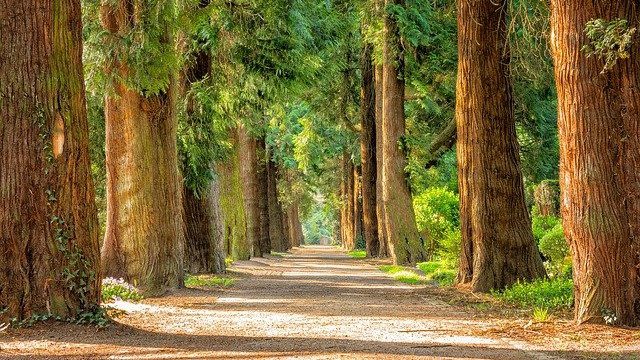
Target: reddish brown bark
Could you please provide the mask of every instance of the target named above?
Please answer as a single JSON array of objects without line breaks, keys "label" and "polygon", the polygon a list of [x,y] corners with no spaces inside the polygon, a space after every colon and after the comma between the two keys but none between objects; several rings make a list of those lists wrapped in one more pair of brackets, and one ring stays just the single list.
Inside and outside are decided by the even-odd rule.
[{"label": "reddish brown bark", "polygon": [[361,190],[362,198],[363,230],[366,247],[367,257],[377,257],[380,252],[380,247],[378,235],[376,183],[377,173],[376,150],[376,126],[375,122],[376,114],[375,104],[376,100],[375,95],[375,73],[372,58],[373,46],[367,42],[364,46],[361,62],[362,81],[361,84],[361,110],[360,114],[361,124],[361,163],[362,171]]},{"label": "reddish brown bark", "polygon": [[264,137],[260,136],[256,141],[257,157],[257,190],[260,226],[260,245],[262,254],[270,254],[271,250],[271,244],[269,232],[270,225],[269,216],[269,193],[267,171],[267,155]]},{"label": "reddish brown bark", "polygon": [[258,163],[256,143],[255,139],[248,133],[245,127],[241,125],[239,128],[239,144],[240,160],[246,221],[247,225],[247,240],[252,248],[252,256],[258,257],[262,256],[262,248],[260,242],[261,237],[260,218],[260,211],[258,195]]},{"label": "reddish brown bark", "polygon": [[211,182],[207,190],[197,196],[188,188],[184,187],[183,201],[185,236],[185,269],[192,274],[209,272],[214,273],[221,273],[225,272],[224,230],[222,213],[220,207],[220,182],[216,179]]},{"label": "reddish brown bark", "polygon": [[524,188],[520,169],[519,150],[516,136],[510,73],[510,59],[506,36],[506,0],[497,2],[487,0],[471,2],[464,0],[458,0],[458,39],[459,59],[456,108],[457,130],[457,149],[459,178],[462,249],[458,282],[467,283],[476,291],[487,291],[506,287],[521,279],[530,279],[546,276],[531,230],[531,223],[524,199]]},{"label": "reddish brown bark", "polygon": [[376,206],[377,230],[379,245],[379,257],[385,257],[389,256],[388,245],[388,240],[386,236],[383,195],[383,152],[382,121],[383,95],[382,80],[383,70],[381,65],[375,65],[375,116],[376,168]]},{"label": "reddish brown bark", "polygon": [[283,212],[281,204],[278,198],[277,179],[277,166],[273,160],[269,159],[267,163],[267,171],[269,218],[269,233],[271,246],[273,250],[282,252],[287,250],[287,235],[285,232],[283,221]]},{"label": "reddish brown bark", "polygon": [[355,166],[353,179],[354,183],[353,190],[354,188],[353,197],[353,217],[354,215],[353,222],[354,220],[353,227],[354,231],[353,236],[353,247],[358,248],[362,246],[364,236],[363,229],[363,213],[362,209],[361,186],[361,166]]},{"label": "reddish brown bark", "polygon": [[552,2],[552,47],[558,96],[558,120],[560,147],[560,169],[561,207],[565,234],[572,250],[575,299],[575,318],[577,322],[600,321],[607,312],[616,315],[618,325],[640,325],[640,147],[640,96],[638,92],[640,85],[640,51],[637,34],[633,38],[629,59],[620,59],[612,69],[601,73],[606,63],[595,57],[587,58],[581,47],[589,42],[584,34],[585,24],[591,19],[627,19],[630,28],[638,28],[640,20],[638,16],[638,2],[629,0],[613,1],[556,1]]},{"label": "reddish brown bark", "polygon": [[96,307],[100,298],[100,280],[98,226],[93,184],[91,180],[88,147],[88,132],[82,62],[81,10],[79,1],[1,0],[0,5],[0,139],[0,314],[0,321],[9,318],[24,319],[32,315],[47,313],[69,318]]},{"label": "reddish brown bark", "polygon": [[[184,245],[181,212],[181,188],[177,168],[176,119],[176,82],[174,76],[170,81],[170,85],[161,93],[147,97],[117,80],[129,76],[129,65],[116,58],[113,66],[105,70],[112,79],[113,93],[108,93],[105,99],[107,185],[107,224],[102,253],[102,262],[106,276],[124,277],[128,281],[137,283],[149,293],[161,293],[164,289],[182,286]],[[117,36],[130,30],[139,10],[126,1],[102,4],[101,17],[105,30]]]},{"label": "reddish brown bark", "polygon": [[[393,15],[385,12],[384,23],[383,108],[382,132],[383,140],[383,197],[386,235],[389,243],[389,250],[395,264],[413,264],[426,260],[424,241],[420,236],[417,229],[408,179],[405,169],[407,162],[403,144],[405,133],[404,95],[405,86],[404,81],[404,59],[398,25]],[[386,0],[387,5],[404,6],[404,0]]]},{"label": "reddish brown bark", "polygon": [[355,248],[355,223],[354,186],[354,166],[348,153],[344,151],[342,162],[342,209],[342,227],[341,236],[342,246],[346,249],[350,250]]}]

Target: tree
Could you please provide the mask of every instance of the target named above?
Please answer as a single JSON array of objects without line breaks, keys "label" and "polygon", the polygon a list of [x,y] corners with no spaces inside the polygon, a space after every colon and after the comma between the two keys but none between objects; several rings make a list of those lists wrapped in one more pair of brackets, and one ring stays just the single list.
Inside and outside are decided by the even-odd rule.
[{"label": "tree", "polygon": [[407,163],[406,159],[404,139],[405,132],[404,95],[405,86],[404,81],[404,59],[397,20],[391,8],[404,6],[404,0],[387,0],[387,10],[384,17],[383,81],[383,116],[382,120],[383,162],[382,178],[383,186],[383,196],[386,236],[389,244],[389,249],[395,264],[412,264],[426,260],[424,241],[420,236],[417,229],[408,180],[405,168]]},{"label": "tree", "polygon": [[256,141],[248,131],[244,125],[239,125],[239,149],[241,160],[241,171],[247,228],[247,240],[252,248],[252,256],[257,257],[262,256],[260,217],[260,205],[258,197],[259,186],[258,183],[258,163]]},{"label": "tree", "polygon": [[376,147],[376,142],[375,107],[376,103],[375,92],[375,75],[374,66],[372,62],[372,56],[373,48],[371,44],[365,42],[361,60],[361,71],[362,75],[361,86],[361,111],[360,115],[361,125],[361,156],[362,178],[361,188],[362,198],[363,226],[367,257],[377,257],[380,252],[380,247],[378,234],[377,211],[377,196],[376,192],[377,176]]},{"label": "tree", "polygon": [[[139,285],[150,293],[160,293],[166,288],[180,287],[183,282],[183,231],[181,217],[181,190],[177,167],[176,75],[178,62],[173,37],[177,16],[175,3],[133,3],[123,0],[102,3],[101,18],[105,33],[105,40],[111,47],[105,64],[109,90],[105,97],[107,183],[107,221],[105,238],[102,250],[102,262],[106,275],[124,278]],[[126,40],[139,36],[144,37],[147,41],[136,45]]]},{"label": "tree", "polygon": [[264,136],[260,136],[256,139],[257,157],[257,190],[260,225],[260,245],[262,254],[270,254],[272,248],[270,235],[269,202],[269,185],[267,171],[268,162],[267,159],[267,151]]},{"label": "tree", "polygon": [[98,223],[89,163],[88,132],[82,62],[82,35],[80,1],[20,1],[4,1],[0,9],[0,95],[0,182],[2,189],[0,195],[0,319],[9,318],[24,319],[32,315],[47,313],[63,317],[74,317],[81,313],[96,309],[100,299],[100,280]]},{"label": "tree", "polygon": [[545,276],[545,271],[531,231],[531,224],[524,199],[524,189],[519,160],[519,149],[516,137],[510,74],[510,56],[506,38],[506,14],[503,10],[507,2],[478,1],[471,3],[465,0],[458,0],[458,51],[459,57],[456,106],[457,136],[458,180],[460,194],[460,213],[462,236],[462,248],[458,278],[458,283],[469,284],[474,291],[487,291],[506,287],[521,279],[532,279]]},{"label": "tree", "polygon": [[[640,53],[634,33],[639,21],[636,1],[552,1],[552,44],[558,99],[558,120],[561,162],[560,168],[561,207],[565,235],[572,251],[575,298],[575,318],[577,322],[601,321],[603,317],[618,324],[634,326],[640,324],[640,275],[638,271],[640,238],[640,172],[640,149],[638,112],[640,100],[637,90],[640,85]],[[606,27],[613,36],[614,42],[607,42],[603,34]],[[599,47],[601,52],[593,53]]]},{"label": "tree", "polygon": [[269,233],[271,248],[276,251],[282,252],[287,250],[287,238],[288,234],[285,231],[283,221],[283,211],[282,206],[278,198],[277,180],[278,176],[277,165],[270,157],[271,153],[268,153],[267,170],[268,196],[269,229]]}]

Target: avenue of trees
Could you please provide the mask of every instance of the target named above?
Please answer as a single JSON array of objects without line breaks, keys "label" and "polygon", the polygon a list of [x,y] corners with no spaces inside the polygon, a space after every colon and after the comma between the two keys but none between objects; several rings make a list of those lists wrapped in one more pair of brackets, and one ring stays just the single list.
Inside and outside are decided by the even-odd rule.
[{"label": "avenue of trees", "polygon": [[455,272],[458,287],[480,292],[500,291],[522,281],[566,276],[573,279],[575,319],[578,323],[606,321],[620,325],[640,326],[640,42],[636,33],[640,14],[637,1],[571,0],[340,0],[321,2],[309,0],[0,0],[0,321],[46,313],[69,319],[99,310],[101,278],[121,277],[153,296],[183,285],[186,274],[224,273],[227,260],[245,260],[287,250],[305,243],[326,243],[328,239],[346,249],[365,249],[368,257],[390,258],[398,266],[438,260]]}]

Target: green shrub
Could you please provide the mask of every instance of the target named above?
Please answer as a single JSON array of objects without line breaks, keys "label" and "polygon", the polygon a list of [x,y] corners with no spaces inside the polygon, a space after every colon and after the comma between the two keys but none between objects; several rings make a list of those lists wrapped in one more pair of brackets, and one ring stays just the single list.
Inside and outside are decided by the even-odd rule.
[{"label": "green shrub", "polygon": [[432,257],[441,250],[442,243],[447,235],[451,232],[459,228],[459,211],[458,196],[453,192],[445,188],[433,187],[435,188],[428,188],[419,195],[415,197],[413,201],[418,229],[422,233],[428,233],[428,242],[426,245],[430,257]]},{"label": "green shrub", "polygon": [[127,301],[131,300],[135,301],[139,301],[143,299],[143,296],[141,295],[136,287],[128,283],[121,278],[118,279],[109,277],[102,280],[102,300],[104,301],[123,300]]},{"label": "green shrub", "polygon": [[456,229],[452,229],[445,233],[445,235],[441,242],[440,246],[441,245],[436,254],[438,258],[446,263],[446,267],[450,269],[455,269],[458,267],[459,259],[461,248],[461,232],[457,227]]},{"label": "green shrub", "polygon": [[200,287],[204,286],[213,287],[228,287],[234,285],[234,280],[229,278],[225,278],[209,275],[187,275],[185,279],[185,287]]},{"label": "green shrub", "polygon": [[573,304],[573,282],[571,279],[557,278],[550,280],[539,279],[532,282],[520,282],[506,289],[502,292],[493,292],[496,297],[503,301],[527,308],[532,307],[545,308],[550,310],[571,308]]},{"label": "green shrub", "polygon": [[448,263],[444,261],[432,261],[428,262],[418,263],[417,266],[428,278],[436,281],[442,286],[447,286],[453,284],[455,281],[457,274],[456,270],[454,268],[450,268]]},{"label": "green shrub", "polygon": [[534,206],[532,212],[532,229],[534,237],[537,243],[549,232],[555,227],[560,224],[561,224],[561,220],[557,217],[553,216],[544,216],[540,215],[536,206]]},{"label": "green shrub", "polygon": [[420,285],[428,283],[428,279],[404,268],[405,267],[394,265],[386,265],[384,266],[380,266],[379,269],[389,274],[393,275],[394,280],[413,285]]},{"label": "green shrub", "polygon": [[558,224],[541,238],[539,244],[539,248],[546,258],[546,264],[549,271],[550,275],[555,276],[559,275],[563,272],[563,268],[567,265],[565,260],[569,253],[569,249],[565,239],[562,224]]},{"label": "green shrub", "polygon": [[364,250],[356,250],[348,252],[348,255],[353,258],[366,258],[366,251]]}]

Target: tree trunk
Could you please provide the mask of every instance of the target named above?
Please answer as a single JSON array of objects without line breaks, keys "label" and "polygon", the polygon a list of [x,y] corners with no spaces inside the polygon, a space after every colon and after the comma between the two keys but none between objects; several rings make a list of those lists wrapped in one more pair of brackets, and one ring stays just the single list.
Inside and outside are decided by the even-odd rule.
[{"label": "tree trunk", "polygon": [[354,170],[354,166],[348,153],[344,152],[343,154],[342,175],[343,186],[342,197],[343,216],[342,247],[348,250],[352,250],[355,246],[355,240],[354,236],[355,232],[354,222],[355,216],[354,195],[354,182],[353,178]]},{"label": "tree trunk", "polygon": [[225,273],[224,231],[223,218],[220,207],[220,184],[216,178],[210,182],[210,187],[203,193],[196,196],[189,188],[184,187],[183,201],[185,234],[185,269],[192,274],[209,272],[214,273]]},{"label": "tree trunk", "polygon": [[362,78],[361,89],[361,152],[362,180],[361,187],[364,235],[366,246],[366,252],[368,257],[377,257],[380,252],[380,246],[378,236],[378,231],[376,197],[376,178],[377,174],[376,165],[376,127],[375,120],[376,116],[375,79],[375,74],[372,59],[373,46],[369,43],[365,43],[362,56],[361,65]]},{"label": "tree trunk", "polygon": [[634,326],[640,325],[640,171],[640,113],[639,77],[640,61],[637,33],[633,38],[629,59],[619,59],[612,69],[602,72],[606,62],[593,56],[588,59],[581,49],[588,41],[584,34],[585,24],[591,19],[627,19],[630,28],[637,28],[639,24],[637,1],[556,1],[552,2],[552,47],[558,96],[558,121],[560,145],[560,170],[561,206],[565,235],[573,253],[573,272],[575,296],[575,318],[577,322],[602,321],[602,315],[615,314],[618,324]]},{"label": "tree trunk", "polygon": [[[109,92],[105,99],[107,186],[107,221],[105,239],[102,249],[102,262],[106,275],[125,278],[128,282],[135,282],[151,294],[163,292],[167,288],[180,287],[183,283],[183,230],[181,216],[181,188],[177,169],[176,116],[176,85],[175,76],[170,79],[170,84],[165,91],[157,95],[145,96],[136,90],[128,88],[119,78],[126,78],[129,73],[128,65],[116,60],[113,67],[106,70],[112,78],[113,92]],[[127,31],[136,15],[135,9],[126,2],[121,1],[110,5],[103,5],[101,19],[106,30],[115,35]]]},{"label": "tree trunk", "polygon": [[270,241],[272,249],[276,251],[282,252],[287,250],[285,234],[283,226],[283,213],[281,205],[278,199],[277,182],[277,167],[274,161],[269,158],[267,168],[268,185],[269,229]]},{"label": "tree trunk", "polygon": [[269,213],[269,192],[267,170],[266,144],[263,135],[256,140],[257,156],[257,190],[260,226],[260,239],[261,255],[270,254],[271,250],[271,244],[269,230],[270,226]]},{"label": "tree trunk", "polygon": [[282,223],[285,242],[284,247],[286,250],[284,251],[291,249],[293,241],[292,234],[293,236],[291,227],[290,229],[289,213],[289,209],[287,208],[288,209],[283,209],[282,214]]},{"label": "tree trunk", "polygon": [[0,320],[11,318],[22,320],[32,315],[46,313],[66,317],[73,317],[84,311],[93,311],[100,301],[99,232],[93,184],[91,179],[88,146],[88,125],[86,115],[82,60],[81,10],[79,1],[7,0],[0,5],[0,133],[0,309],[4,310]]},{"label": "tree trunk", "polygon": [[457,130],[457,149],[459,177],[462,248],[458,282],[469,283],[474,291],[487,291],[506,287],[521,279],[527,280],[545,276],[545,271],[531,231],[531,224],[525,203],[523,182],[520,169],[519,148],[516,137],[510,74],[510,57],[506,35],[506,0],[497,3],[487,0],[472,2],[458,0],[458,39],[459,59],[456,108]]},{"label": "tree trunk", "polygon": [[299,247],[303,243],[303,239],[302,226],[299,217],[299,206],[295,201],[289,208],[287,212],[289,215],[289,227],[291,234],[292,243],[292,247]]},{"label": "tree trunk", "polygon": [[[395,264],[413,264],[426,260],[424,245],[424,241],[420,236],[417,229],[408,179],[405,169],[407,164],[404,146],[405,126],[404,101],[404,59],[398,25],[392,14],[385,13],[384,22],[383,109],[382,131],[383,139],[383,197],[386,235],[389,242],[389,249]],[[404,6],[404,0],[386,0],[387,6],[391,5]]]},{"label": "tree trunk", "polygon": [[230,135],[233,146],[233,151],[229,158],[223,163],[219,163],[216,167],[220,180],[220,198],[221,207],[224,220],[224,228],[226,253],[234,260],[249,260],[251,253],[251,244],[247,238],[247,227],[245,215],[240,164],[240,157],[238,143],[238,129],[232,129]]},{"label": "tree trunk", "polygon": [[376,144],[375,148],[376,152],[376,212],[377,232],[379,244],[379,252],[377,256],[382,257],[389,257],[389,252],[388,239],[386,235],[386,231],[384,211],[383,194],[383,139],[382,135],[383,95],[382,79],[383,77],[383,69],[381,65],[375,65],[375,140]]},{"label": "tree trunk", "polygon": [[362,209],[361,186],[361,166],[355,166],[354,169],[354,178],[353,176],[354,184],[353,202],[354,210],[354,223],[353,225],[354,229],[354,233],[353,248],[359,248],[364,245],[363,240],[364,235],[363,230],[363,213]]},{"label": "tree trunk", "polygon": [[256,257],[262,256],[260,240],[261,239],[260,226],[260,211],[258,195],[258,160],[256,150],[256,141],[247,131],[242,124],[239,128],[239,148],[241,160],[241,169],[247,229],[247,239],[252,248],[252,255]]}]

